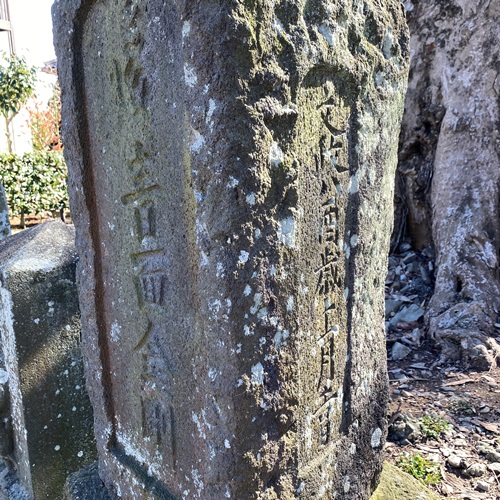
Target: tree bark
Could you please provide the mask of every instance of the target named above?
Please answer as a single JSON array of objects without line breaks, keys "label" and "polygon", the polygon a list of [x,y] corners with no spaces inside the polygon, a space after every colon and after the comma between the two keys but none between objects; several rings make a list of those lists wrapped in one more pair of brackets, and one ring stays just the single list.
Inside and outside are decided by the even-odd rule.
[{"label": "tree bark", "polygon": [[[498,253],[500,241],[498,128],[500,79],[498,75],[499,59],[499,30],[500,3],[488,0],[477,1],[461,0],[447,1],[435,0],[431,2],[405,3],[411,32],[412,67],[400,144],[399,187],[396,199],[396,236],[404,224],[414,246],[419,249],[432,246],[436,253],[436,276],[435,289],[427,315],[428,333],[442,348],[440,361],[461,360],[477,368],[488,368],[500,351],[495,339],[500,299]],[[393,248],[398,243],[393,236]]]}]

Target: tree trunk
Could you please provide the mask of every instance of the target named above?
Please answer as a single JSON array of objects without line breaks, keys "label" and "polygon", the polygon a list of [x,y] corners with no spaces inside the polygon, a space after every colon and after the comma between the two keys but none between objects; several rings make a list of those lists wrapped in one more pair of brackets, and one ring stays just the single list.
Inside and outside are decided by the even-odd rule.
[{"label": "tree trunk", "polygon": [[[436,254],[436,277],[435,290],[427,312],[428,333],[442,348],[440,361],[460,359],[477,368],[488,368],[500,350],[495,340],[497,316],[500,304],[498,253],[500,241],[499,194],[500,175],[498,149],[499,97],[500,88],[499,65],[500,3],[491,0],[471,1],[449,1],[435,0],[431,2],[406,3],[411,34],[412,66],[400,147],[399,186],[397,197],[396,228],[400,230],[406,223],[406,230],[416,248],[434,247]],[[393,248],[397,243],[397,238],[393,236]]]},{"label": "tree trunk", "polygon": [[8,114],[4,114],[5,121],[5,125],[6,129],[5,130],[7,146],[8,153],[12,154],[13,152],[13,145],[11,132],[10,128],[12,121],[13,117]]}]

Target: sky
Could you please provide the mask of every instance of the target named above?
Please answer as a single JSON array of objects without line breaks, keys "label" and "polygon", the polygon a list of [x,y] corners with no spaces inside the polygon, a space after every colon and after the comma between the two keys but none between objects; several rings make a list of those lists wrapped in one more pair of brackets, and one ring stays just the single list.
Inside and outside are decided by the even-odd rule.
[{"label": "sky", "polygon": [[13,26],[16,49],[16,54],[25,56],[29,64],[39,67],[43,66],[43,63],[55,58],[52,37],[51,7],[54,0],[9,0],[9,4],[11,20]]}]

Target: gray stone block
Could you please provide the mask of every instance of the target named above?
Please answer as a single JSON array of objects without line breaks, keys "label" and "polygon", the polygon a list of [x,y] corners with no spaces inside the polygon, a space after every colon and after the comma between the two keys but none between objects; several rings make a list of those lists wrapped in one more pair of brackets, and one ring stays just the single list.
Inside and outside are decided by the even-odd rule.
[{"label": "gray stone block", "polygon": [[400,0],[351,2],[273,1],[60,0],[54,4],[54,28],[62,93],[65,154],[70,172],[69,187],[80,255],[79,272],[83,339],[89,390],[94,407],[101,476],[110,493],[129,499],[180,498],[209,500],[271,498],[368,498],[381,468],[386,422],[387,382],[383,291],[391,226],[394,174],[408,60],[408,38]]},{"label": "gray stone block", "polygon": [[0,182],[0,241],[11,234],[9,218],[8,207],[4,187]]},{"label": "gray stone block", "polygon": [[14,442],[13,459],[16,464],[21,486],[26,490],[29,498],[53,500],[61,496],[66,478],[70,474],[95,460],[95,444],[92,431],[93,421],[91,406],[86,393],[80,345],[80,320],[75,278],[76,258],[73,230],[61,222],[49,222],[0,241],[0,333],[7,375]]}]

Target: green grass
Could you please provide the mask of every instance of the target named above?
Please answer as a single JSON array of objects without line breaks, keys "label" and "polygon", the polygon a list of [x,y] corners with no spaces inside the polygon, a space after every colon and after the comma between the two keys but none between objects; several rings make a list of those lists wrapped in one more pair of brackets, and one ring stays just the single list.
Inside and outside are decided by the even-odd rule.
[{"label": "green grass", "polygon": [[470,402],[464,399],[457,398],[452,400],[449,405],[450,410],[454,413],[458,414],[473,415],[477,413],[474,408]]},{"label": "green grass", "polygon": [[397,460],[396,465],[405,472],[411,475],[424,484],[429,485],[438,483],[442,478],[438,463],[432,461],[424,458],[418,454],[410,454],[412,455],[405,454]]},{"label": "green grass", "polygon": [[419,419],[420,429],[424,438],[429,439],[438,439],[441,435],[445,433],[451,429],[451,425],[445,420],[437,416],[433,415],[428,415],[430,416],[425,416]]}]

